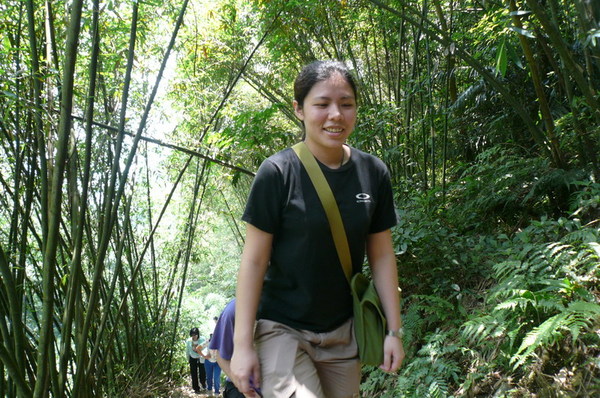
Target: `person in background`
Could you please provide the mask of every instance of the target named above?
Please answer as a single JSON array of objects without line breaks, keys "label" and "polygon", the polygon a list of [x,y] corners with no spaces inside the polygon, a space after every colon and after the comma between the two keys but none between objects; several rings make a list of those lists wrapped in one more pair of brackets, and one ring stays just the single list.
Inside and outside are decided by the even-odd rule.
[{"label": "person in background", "polygon": [[[255,177],[242,218],[246,223],[246,238],[237,279],[234,348],[230,366],[233,380],[240,392],[249,397],[257,395],[252,387],[260,387],[265,397],[313,397],[342,398],[359,396],[360,378],[360,362],[352,325],[352,301],[350,287],[339,260],[327,217],[313,184],[294,150],[288,148],[271,156],[262,163]],[[294,111],[304,127],[304,143],[319,164],[339,206],[351,253],[353,275],[361,271],[366,254],[387,321],[388,333],[384,341],[382,371],[395,372],[404,359],[399,300],[397,267],[391,232],[396,220],[389,170],[381,160],[346,144],[347,139],[354,129],[357,115],[357,87],[352,75],[343,63],[332,61],[318,61],[303,67],[294,84]]]},{"label": "person in background", "polygon": [[207,324],[209,333],[213,331],[216,325],[218,318],[218,316],[214,316],[214,317],[207,321]]},{"label": "person in background", "polygon": [[[190,339],[187,340],[186,345],[186,352],[189,364],[191,377],[192,381],[192,387],[195,393],[199,394],[201,392],[201,388],[199,384],[199,378],[198,378],[200,365],[202,366],[199,361],[202,355],[198,352],[203,348],[199,341],[199,330],[196,326],[190,330]],[[204,368],[199,372],[203,373]]]},{"label": "person in background", "polygon": [[198,341],[199,341],[199,345],[197,346],[196,351],[200,356],[198,360],[199,361],[198,370],[199,382],[201,386],[201,391],[206,389],[206,373],[205,366],[206,356],[208,352],[207,347],[207,341],[204,337],[200,337]]},{"label": "person in background", "polygon": [[[220,393],[220,381],[221,369],[217,361],[217,353],[209,348],[208,350],[208,354],[204,363],[205,368],[206,372],[207,382],[207,390],[211,395],[214,387],[214,394],[219,395]],[[208,344],[209,347],[212,340],[213,335],[211,332]]]},{"label": "person in background", "polygon": [[226,306],[219,317],[216,324],[211,341],[210,340],[209,348],[215,351],[218,363],[227,376],[223,393],[223,398],[242,398],[245,396],[240,393],[231,380],[230,360],[233,353],[233,338],[235,319],[235,298],[226,305]]}]

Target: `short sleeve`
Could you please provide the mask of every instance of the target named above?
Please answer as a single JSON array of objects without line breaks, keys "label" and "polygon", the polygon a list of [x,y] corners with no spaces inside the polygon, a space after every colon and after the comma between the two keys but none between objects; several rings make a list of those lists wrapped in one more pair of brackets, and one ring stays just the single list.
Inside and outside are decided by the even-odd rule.
[{"label": "short sleeve", "polygon": [[369,230],[370,234],[381,232],[390,228],[397,224],[397,217],[393,200],[393,192],[389,172],[383,162],[379,161],[379,166],[381,171],[379,181],[378,196],[378,202],[374,212],[371,224]]},{"label": "short sleeve", "polygon": [[218,351],[220,357],[226,360],[230,360],[233,354],[233,339],[235,315],[235,305],[233,301],[232,303],[228,304],[220,316],[213,332],[213,336],[209,344],[209,349]]},{"label": "short sleeve", "polygon": [[261,164],[253,182],[242,219],[263,231],[273,234],[276,232],[281,218],[282,200],[282,179],[281,172],[275,163],[267,159]]}]

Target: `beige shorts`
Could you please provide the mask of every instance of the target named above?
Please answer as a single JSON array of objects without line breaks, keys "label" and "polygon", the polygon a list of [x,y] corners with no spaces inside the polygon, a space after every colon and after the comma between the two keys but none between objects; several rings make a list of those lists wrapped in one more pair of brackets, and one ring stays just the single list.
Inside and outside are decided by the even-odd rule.
[{"label": "beige shorts", "polygon": [[361,373],[356,342],[353,331],[353,322],[349,320],[333,331],[324,333],[316,333],[292,328],[277,322],[262,319],[258,321],[255,333],[255,340],[261,366],[262,383],[261,388],[264,398],[286,398],[290,397],[301,398],[344,398],[359,397],[359,390]]}]

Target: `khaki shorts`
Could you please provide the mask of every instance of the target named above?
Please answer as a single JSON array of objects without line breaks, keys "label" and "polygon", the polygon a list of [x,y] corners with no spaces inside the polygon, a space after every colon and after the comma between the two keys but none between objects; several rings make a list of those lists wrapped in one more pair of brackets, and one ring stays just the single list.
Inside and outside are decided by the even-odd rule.
[{"label": "khaki shorts", "polygon": [[277,322],[262,319],[258,321],[255,333],[256,348],[260,359],[262,379],[261,388],[264,398],[287,398],[344,398],[359,397],[360,375],[360,364],[356,342],[353,331],[353,324],[351,319],[333,331],[324,333],[316,333],[292,328]]}]

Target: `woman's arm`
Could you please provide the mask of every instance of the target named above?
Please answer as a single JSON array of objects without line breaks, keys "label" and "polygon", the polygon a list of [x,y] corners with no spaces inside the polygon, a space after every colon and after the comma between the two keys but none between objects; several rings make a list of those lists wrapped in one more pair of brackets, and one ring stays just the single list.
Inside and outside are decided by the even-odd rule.
[{"label": "woman's arm", "polygon": [[[367,254],[370,266],[372,271],[374,283],[381,301],[387,321],[387,326],[388,330],[398,330],[402,325],[400,315],[400,309],[398,285],[398,277],[396,263],[396,259],[392,244],[391,231],[389,229],[382,232],[369,235],[367,239]],[[401,338],[393,336],[386,336],[384,343],[384,361],[380,368],[385,371],[390,372],[394,372],[400,367],[405,356]]]},{"label": "woman's arm", "polygon": [[217,350],[217,362],[221,368],[230,379],[232,379],[230,366],[231,362],[230,360],[227,360],[221,357],[219,352]]},{"label": "woman's arm", "polygon": [[257,387],[260,380],[260,366],[253,342],[254,336],[254,328],[259,299],[262,291],[263,281],[270,258],[273,235],[257,228],[250,224],[246,225],[246,238],[237,281],[234,339],[234,349],[230,365],[231,377],[240,392],[251,398],[255,393],[252,387]]},{"label": "woman's arm", "polygon": [[189,358],[191,358],[190,352],[191,353],[192,349],[193,350],[191,341],[187,340],[189,341],[186,341],[186,354],[189,361]]},{"label": "woman's arm", "polygon": [[208,358],[207,357],[202,351],[204,348],[205,347],[199,344],[198,344],[195,349],[195,352],[204,358]]}]

